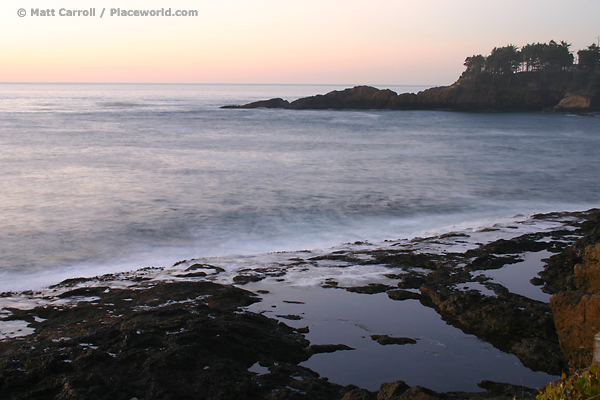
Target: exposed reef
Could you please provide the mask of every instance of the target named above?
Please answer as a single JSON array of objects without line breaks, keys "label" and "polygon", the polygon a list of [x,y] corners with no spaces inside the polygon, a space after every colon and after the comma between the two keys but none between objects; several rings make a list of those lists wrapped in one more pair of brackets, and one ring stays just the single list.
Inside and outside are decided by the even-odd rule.
[{"label": "exposed reef", "polygon": [[416,93],[406,93],[400,94],[388,89],[379,89],[368,86],[358,86],[340,91],[333,91],[326,94],[301,98],[291,102],[278,98],[254,102],[243,105],[228,105],[221,108],[276,108],[298,110],[310,109],[399,110],[449,110],[472,111],[544,111],[583,112],[600,111],[600,72],[588,71],[535,71],[499,75],[482,73],[477,76],[462,77],[452,85],[432,88]]},{"label": "exposed reef", "polygon": [[[437,392],[418,386],[411,387],[402,381],[382,384],[378,391],[336,384],[300,364],[316,354],[355,350],[344,343],[312,344],[304,337],[310,328],[294,328],[281,321],[245,309],[261,300],[258,294],[233,286],[209,281],[228,273],[220,266],[196,260],[177,262],[169,272],[163,268],[145,268],[134,272],[67,280],[41,293],[3,293],[2,298],[32,298],[38,305],[32,308],[4,307],[0,319],[3,323],[22,322],[30,327],[31,333],[0,340],[0,397],[8,399],[194,399],[379,399],[494,399],[531,398],[537,391],[525,387],[484,381],[478,384],[485,392]],[[380,281],[358,286],[345,285],[329,277],[320,285],[328,290],[344,290],[366,298],[386,293],[391,301],[417,301],[435,310],[449,324],[519,358],[530,369],[556,374],[590,361],[592,336],[598,328],[600,267],[600,209],[579,213],[556,213],[536,216],[532,219],[554,224],[552,228],[479,243],[464,232],[391,243],[386,247],[369,247],[366,243],[347,251],[333,251],[318,255],[305,251],[288,256],[284,253],[274,267],[247,269],[230,279],[238,285],[252,285],[267,278],[282,279],[290,271],[335,263],[339,268],[379,266],[388,271]],[[517,294],[485,275],[490,271],[523,261],[524,255],[542,251],[555,254],[546,261],[545,269],[532,281],[554,296],[550,304]],[[423,339],[390,335],[380,332],[369,337],[383,346],[419,346]],[[301,316],[283,314],[278,317],[297,321]],[[284,303],[300,307],[305,303],[285,299]]]}]

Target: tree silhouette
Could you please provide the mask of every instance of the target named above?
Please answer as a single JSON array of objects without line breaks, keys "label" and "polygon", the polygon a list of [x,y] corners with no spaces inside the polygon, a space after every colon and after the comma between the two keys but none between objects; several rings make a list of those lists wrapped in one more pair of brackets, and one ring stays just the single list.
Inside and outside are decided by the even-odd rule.
[{"label": "tree silhouette", "polygon": [[521,61],[521,55],[517,47],[513,45],[509,45],[507,46],[493,49],[491,53],[486,59],[485,70],[497,74],[512,73],[518,71]]},{"label": "tree silhouette", "polygon": [[484,69],[486,63],[486,59],[487,58],[480,54],[479,55],[475,55],[466,58],[464,64],[468,68],[463,72],[463,76],[478,76]]},{"label": "tree silhouette", "polygon": [[600,47],[595,44],[589,45],[587,50],[578,50],[578,60],[579,68],[584,70],[593,69],[600,64]]}]

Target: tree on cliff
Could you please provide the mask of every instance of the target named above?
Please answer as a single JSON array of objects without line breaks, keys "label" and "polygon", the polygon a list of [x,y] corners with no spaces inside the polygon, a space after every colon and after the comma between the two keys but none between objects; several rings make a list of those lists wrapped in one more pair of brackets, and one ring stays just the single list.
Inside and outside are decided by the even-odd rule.
[{"label": "tree on cliff", "polygon": [[543,67],[544,69],[557,70],[563,70],[572,66],[575,58],[568,48],[572,45],[564,41],[558,43],[553,40],[552,39],[544,49],[542,61]]},{"label": "tree on cliff", "polygon": [[578,64],[580,69],[591,70],[600,65],[600,47],[595,44],[589,45],[587,50],[578,50]]},{"label": "tree on cliff", "polygon": [[486,59],[485,70],[495,74],[500,74],[516,72],[519,68],[522,59],[521,54],[516,46],[512,45],[502,47],[493,49],[491,53]]},{"label": "tree on cliff", "polygon": [[486,63],[486,59],[487,58],[480,54],[479,55],[475,55],[466,58],[464,64],[468,68],[463,72],[463,76],[468,77],[466,76],[471,76],[475,77],[479,75],[484,69]]},{"label": "tree on cliff", "polygon": [[525,65],[525,71],[534,71],[538,70],[542,68],[542,60],[544,57],[545,47],[546,49],[547,45],[543,43],[535,43],[533,44],[528,44],[522,47],[521,52],[523,61]]}]

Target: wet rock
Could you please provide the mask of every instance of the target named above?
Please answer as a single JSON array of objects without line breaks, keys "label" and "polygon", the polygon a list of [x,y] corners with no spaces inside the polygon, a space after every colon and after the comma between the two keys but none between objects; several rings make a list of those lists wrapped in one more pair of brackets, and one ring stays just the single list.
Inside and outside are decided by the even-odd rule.
[{"label": "wet rock", "polygon": [[423,303],[436,309],[445,321],[467,333],[475,335],[503,351],[515,354],[530,369],[557,375],[566,367],[566,362],[559,346],[551,310],[548,304],[529,299],[512,293],[498,285],[491,285],[498,297],[483,295],[477,291],[465,291],[455,290],[441,285],[431,286],[424,285],[421,289]]},{"label": "wet rock", "polygon": [[398,283],[398,287],[405,289],[417,289],[421,286],[426,282],[426,278],[419,274],[410,273],[412,274],[407,274],[401,277],[401,281]]},{"label": "wet rock", "polygon": [[68,291],[62,293],[57,297],[64,298],[80,296],[88,297],[101,295],[103,293],[109,288],[107,287],[83,287],[85,288],[80,288]]},{"label": "wet rock", "polygon": [[[278,393],[279,399],[320,399],[341,398],[347,390],[321,379],[316,374],[297,365],[309,357],[308,342],[292,328],[264,316],[243,311],[239,309],[258,300],[253,294],[234,287],[205,282],[183,282],[179,283],[162,283],[148,288],[114,289],[99,294],[98,304],[82,303],[74,307],[59,308],[43,307],[21,312],[47,319],[41,322],[31,322],[37,333],[18,339],[4,339],[0,348],[0,397],[4,399],[45,399],[64,400],[76,398],[128,400],[132,398],[191,399],[229,399],[234,398],[263,399]],[[274,373],[258,377],[246,369],[259,362]],[[298,385],[300,392],[281,396],[290,385]],[[306,382],[295,383],[295,376],[304,376]]]},{"label": "wet rock", "polygon": [[242,285],[246,284],[250,282],[257,282],[262,280],[265,279],[265,276],[249,275],[238,275],[233,278],[233,282],[237,284]]},{"label": "wet rock", "polygon": [[329,353],[346,350],[356,350],[349,346],[342,344],[325,344],[323,345],[311,345],[308,349],[308,353],[310,354]]},{"label": "wet rock", "polygon": [[575,265],[584,263],[585,249],[600,242],[600,210],[594,209],[581,213],[577,213],[577,216],[585,220],[580,224],[578,231],[580,238],[573,244],[559,253],[554,255],[548,259],[543,271],[539,273],[540,279],[544,281],[543,291],[550,294],[554,294],[564,291],[570,291],[577,290],[577,286],[574,271]]},{"label": "wet rock", "polygon": [[387,285],[381,284],[370,284],[366,286],[349,287],[345,289],[350,292],[366,294],[373,294],[382,293],[387,291],[393,287]]},{"label": "wet rock", "polygon": [[185,272],[192,271],[196,271],[200,269],[210,270],[214,270],[217,272],[226,272],[223,268],[215,266],[208,264],[202,264],[196,263],[186,268]]},{"label": "wet rock", "polygon": [[387,335],[370,335],[371,339],[382,345],[390,345],[394,344],[398,345],[411,344],[416,344],[417,342],[415,339],[403,337],[391,337]]},{"label": "wet rock", "polygon": [[420,294],[418,293],[413,292],[405,290],[389,290],[388,289],[387,294],[390,299],[399,301],[411,299],[420,299]]},{"label": "wet rock", "polygon": [[377,400],[392,400],[403,394],[405,392],[411,388],[405,382],[401,381],[390,383],[383,383],[380,388],[377,394]]},{"label": "wet rock", "polygon": [[301,320],[302,318],[302,317],[298,315],[293,315],[289,314],[287,315],[276,315],[277,317],[290,320]]},{"label": "wet rock", "polygon": [[359,388],[355,388],[346,393],[342,399],[343,400],[376,400],[376,394],[369,391],[365,389]]},{"label": "wet rock", "polygon": [[485,380],[477,384],[478,386],[486,390],[490,395],[501,396],[507,396],[511,398],[524,398],[532,396],[537,395],[538,391],[537,389],[528,388],[520,385],[516,385],[494,382]]},{"label": "wet rock", "polygon": [[191,272],[186,274],[182,274],[174,275],[177,277],[187,278],[194,277],[203,277],[207,276],[207,273],[200,271],[198,272]]}]

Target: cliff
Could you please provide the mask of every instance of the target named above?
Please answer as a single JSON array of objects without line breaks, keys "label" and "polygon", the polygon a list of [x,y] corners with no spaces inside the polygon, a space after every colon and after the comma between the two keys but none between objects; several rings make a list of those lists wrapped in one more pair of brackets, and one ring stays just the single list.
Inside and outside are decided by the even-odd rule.
[{"label": "cliff", "polygon": [[340,91],[333,91],[326,94],[307,97],[290,102],[279,98],[255,102],[243,105],[229,105],[221,108],[279,108],[300,110],[305,109],[378,109],[401,110],[434,110],[438,109],[475,111],[600,111],[600,73],[591,71],[539,71],[508,74],[497,74],[483,73],[473,77],[462,77],[452,85],[427,89],[416,94],[412,93],[399,94],[389,89],[383,90],[368,86],[358,86]]}]

